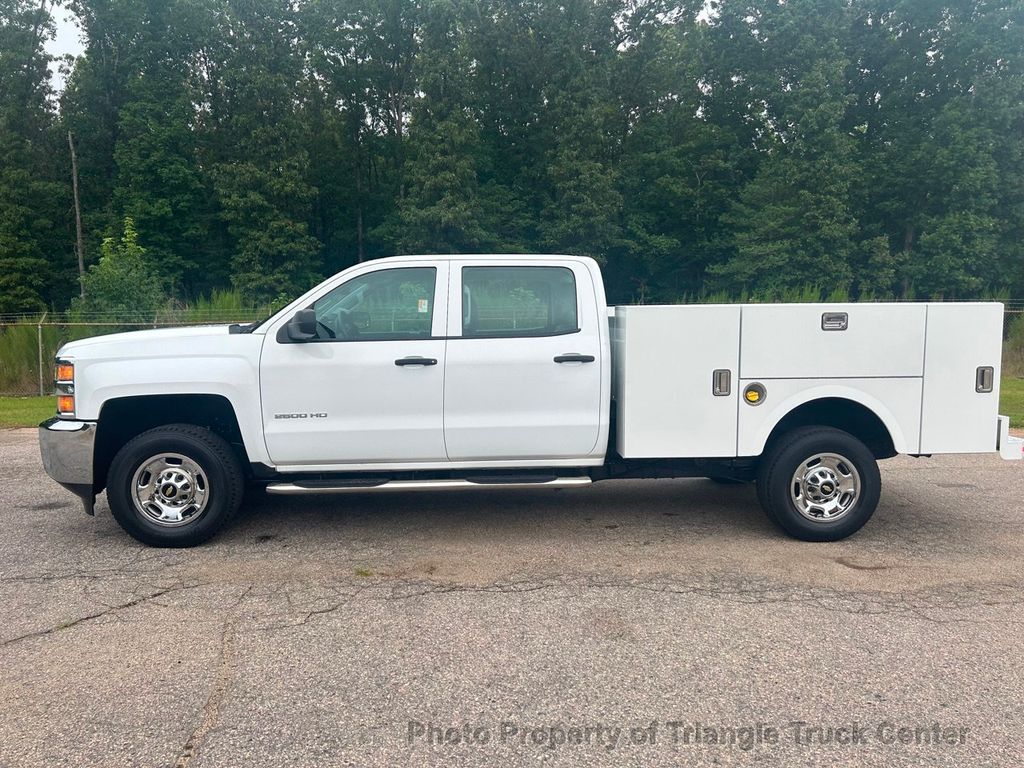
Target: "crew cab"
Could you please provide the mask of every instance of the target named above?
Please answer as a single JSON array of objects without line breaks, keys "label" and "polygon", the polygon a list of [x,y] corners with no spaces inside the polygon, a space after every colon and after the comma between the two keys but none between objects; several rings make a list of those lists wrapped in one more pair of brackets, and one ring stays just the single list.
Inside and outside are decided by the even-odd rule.
[{"label": "crew cab", "polygon": [[1003,308],[999,303],[887,303],[607,306],[600,268],[592,259],[565,255],[402,256],[359,264],[323,282],[268,319],[254,324],[149,330],[96,337],[64,344],[56,358],[57,415],[39,426],[43,464],[52,478],[80,496],[91,515],[96,495],[105,489],[111,512],[127,533],[152,546],[191,546],[209,539],[231,518],[251,485],[279,495],[505,488],[564,488],[618,478],[703,477],[736,482],[755,481],[763,511],[785,532],[804,541],[832,541],[848,536],[866,524],[880,500],[878,460],[893,456],[998,452],[1006,459],[1021,459],[1023,441],[1008,434],[1009,420],[998,414]]}]

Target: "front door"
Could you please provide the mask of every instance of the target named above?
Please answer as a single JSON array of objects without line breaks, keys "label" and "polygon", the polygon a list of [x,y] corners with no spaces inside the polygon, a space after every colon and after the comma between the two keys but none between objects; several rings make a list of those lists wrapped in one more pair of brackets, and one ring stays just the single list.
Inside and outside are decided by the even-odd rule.
[{"label": "front door", "polygon": [[261,362],[261,394],[266,443],[271,460],[278,465],[370,464],[380,462],[434,462],[446,460],[443,429],[443,395],[448,268],[445,262],[411,262],[401,266],[371,269],[347,279],[311,303],[317,318],[317,339],[293,343],[272,327],[265,340]]},{"label": "front door", "polygon": [[574,459],[591,456],[598,442],[602,412],[601,335],[592,279],[584,264],[573,262],[546,265],[538,260],[511,260],[507,263],[470,259],[452,262],[444,407],[447,454],[451,461]]}]

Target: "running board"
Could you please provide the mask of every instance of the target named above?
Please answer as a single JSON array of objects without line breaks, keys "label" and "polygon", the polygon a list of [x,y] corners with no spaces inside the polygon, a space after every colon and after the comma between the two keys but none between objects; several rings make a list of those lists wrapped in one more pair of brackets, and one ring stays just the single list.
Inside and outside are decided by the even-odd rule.
[{"label": "running board", "polygon": [[527,478],[502,480],[483,478],[475,481],[467,479],[398,480],[386,480],[379,482],[369,482],[365,480],[352,482],[297,481],[292,483],[278,483],[268,485],[266,489],[269,494],[283,495],[385,492],[416,491],[445,491],[475,489],[500,489],[553,488],[579,487],[592,484],[591,478],[586,476],[544,478],[533,480]]}]

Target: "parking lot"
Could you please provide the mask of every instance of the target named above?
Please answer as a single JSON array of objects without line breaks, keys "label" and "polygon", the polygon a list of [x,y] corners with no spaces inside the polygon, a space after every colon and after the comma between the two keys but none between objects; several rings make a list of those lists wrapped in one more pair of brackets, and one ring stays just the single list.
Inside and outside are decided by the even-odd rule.
[{"label": "parking lot", "polygon": [[148,550],[120,531],[101,496],[95,520],[42,472],[34,429],[0,433],[0,766],[591,765],[1020,765],[1024,759],[1024,532],[1024,467],[987,456],[884,461],[882,503],[863,532],[838,544],[807,544],[783,538],[761,515],[751,486],[720,486],[705,480],[627,481],[574,490],[256,499],[221,536],[197,550]]}]

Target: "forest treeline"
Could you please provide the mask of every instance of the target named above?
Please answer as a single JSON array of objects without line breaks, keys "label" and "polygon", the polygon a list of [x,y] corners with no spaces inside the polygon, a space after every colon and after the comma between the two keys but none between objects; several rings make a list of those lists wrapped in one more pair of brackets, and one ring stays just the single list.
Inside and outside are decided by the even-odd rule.
[{"label": "forest treeline", "polygon": [[995,290],[1024,296],[1024,2],[1020,0],[695,0],[188,0],[70,0],[83,32],[84,53],[66,67],[66,88],[54,93],[44,44],[54,31],[52,4],[41,0],[0,0],[0,313],[67,308],[79,291],[70,147],[77,155],[85,266],[129,251],[135,275],[146,275],[146,289],[185,302],[225,287],[262,303],[290,295],[359,260],[410,252],[559,252],[594,256],[603,263],[614,301],[671,301],[708,293],[778,295],[805,286],[875,298],[974,298]]}]

